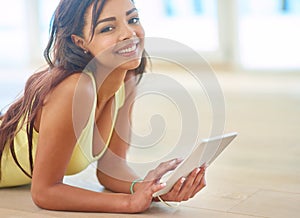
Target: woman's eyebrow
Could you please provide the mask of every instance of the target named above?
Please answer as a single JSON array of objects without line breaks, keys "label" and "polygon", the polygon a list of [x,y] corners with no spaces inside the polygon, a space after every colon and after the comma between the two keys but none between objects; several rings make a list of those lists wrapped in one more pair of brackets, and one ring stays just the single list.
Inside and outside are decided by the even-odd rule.
[{"label": "woman's eyebrow", "polygon": [[105,22],[114,21],[117,19],[114,17],[109,17],[98,21],[96,24],[96,26],[99,24]]},{"label": "woman's eyebrow", "polygon": [[132,8],[132,9],[126,12],[126,16],[127,16],[136,11],[138,10],[136,8]]},{"label": "woman's eyebrow", "polygon": [[[107,17],[109,18],[105,18],[101,20],[99,20],[96,24],[96,26],[101,23],[106,22],[112,21],[116,21],[116,17]],[[138,10],[136,8],[132,8],[132,9],[126,12],[126,16],[130,15],[131,14],[136,11]]]}]

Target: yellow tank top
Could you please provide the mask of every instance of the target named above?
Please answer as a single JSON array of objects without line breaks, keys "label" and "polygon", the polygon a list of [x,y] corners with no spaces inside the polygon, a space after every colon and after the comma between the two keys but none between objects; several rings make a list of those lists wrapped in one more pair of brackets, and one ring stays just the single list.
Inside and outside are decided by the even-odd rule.
[{"label": "yellow tank top", "polygon": [[[96,108],[97,98],[95,98],[89,119],[86,125],[78,139],[66,171],[66,175],[70,175],[78,173],[83,170],[91,163],[101,158],[110,143],[110,139],[112,135],[119,108],[124,104],[125,98],[125,89],[123,84],[120,88],[115,94],[115,109],[112,122],[112,128],[107,142],[104,149],[97,156],[93,156],[92,149],[93,136],[95,119],[95,112]],[[23,185],[31,183],[31,179],[25,175],[17,165],[14,160],[11,153],[9,146],[6,145],[2,155],[1,164],[1,171],[2,177],[0,181],[0,187],[7,187]],[[15,137],[14,141],[16,157],[20,164],[26,172],[30,173],[29,155],[26,130],[26,127],[22,127]],[[34,131],[33,134],[33,157],[35,157],[38,138],[38,132]],[[93,82],[93,86],[96,97],[97,95],[97,90],[95,81],[92,73],[87,73],[91,78]]]}]

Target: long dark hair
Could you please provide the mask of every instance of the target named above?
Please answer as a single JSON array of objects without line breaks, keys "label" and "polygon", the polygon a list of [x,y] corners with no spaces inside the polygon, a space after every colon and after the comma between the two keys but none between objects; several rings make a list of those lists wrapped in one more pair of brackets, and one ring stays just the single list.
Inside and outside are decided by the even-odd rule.
[{"label": "long dark hair", "polygon": [[[67,77],[75,73],[82,72],[88,64],[94,58],[90,53],[85,54],[81,48],[75,45],[71,37],[72,34],[83,36],[83,29],[86,22],[85,17],[87,9],[92,5],[92,18],[91,37],[93,37],[97,20],[107,0],[61,0],[52,18],[50,26],[50,36],[49,41],[44,52],[44,56],[48,64],[47,68],[34,74],[27,80],[24,91],[23,96],[10,106],[5,114],[0,117],[1,122],[0,129],[0,180],[1,178],[1,160],[5,146],[9,146],[12,155],[16,163],[23,172],[30,178],[33,170],[33,163],[32,150],[33,144],[32,139],[35,119],[39,110],[43,105],[44,100],[47,95],[54,88]],[[28,140],[29,160],[31,172],[26,172],[19,163],[16,156],[14,146],[14,138],[22,126],[26,127],[27,136]],[[145,69],[147,62],[145,50],[141,62],[141,63],[135,71],[136,74],[141,76]]]}]

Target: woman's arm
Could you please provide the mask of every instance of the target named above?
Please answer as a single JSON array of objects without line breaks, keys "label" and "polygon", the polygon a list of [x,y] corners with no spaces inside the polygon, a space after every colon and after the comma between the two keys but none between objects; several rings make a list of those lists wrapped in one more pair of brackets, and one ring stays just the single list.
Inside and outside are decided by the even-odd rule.
[{"label": "woman's arm", "polygon": [[[40,122],[38,127],[39,131],[39,136],[33,174],[31,191],[33,201],[41,208],[53,210],[79,211],[108,212],[136,212],[136,210],[141,208],[135,208],[130,205],[131,200],[130,195],[122,194],[98,193],[70,186],[62,183],[63,179],[76,142],[76,135],[73,126],[72,107],[73,109],[73,98],[78,80],[78,76],[70,76],[53,90],[47,99],[42,110]],[[89,89],[83,87],[79,92],[88,97],[91,93]],[[83,111],[83,117],[79,122],[85,122],[89,113],[88,109]],[[90,100],[94,97],[89,98],[85,98],[87,102],[83,102],[82,105],[86,106],[91,104]],[[153,190],[160,189],[160,185],[149,184]],[[148,195],[152,195],[149,191]]]},{"label": "woman's arm", "polygon": [[135,97],[136,93],[136,78],[133,72],[128,72],[125,78],[125,95],[126,93],[125,101],[123,107],[119,110],[118,115],[115,126],[108,149],[104,155],[98,162],[97,173],[97,177],[100,183],[108,189],[115,192],[126,193],[130,193],[131,182],[138,178],[138,177],[132,169],[127,165],[126,156],[129,145],[131,126],[131,107]]},{"label": "woman's arm", "polygon": [[[126,103],[120,111],[119,113],[116,127],[117,131],[115,129],[108,151],[98,162],[97,176],[100,183],[110,190],[115,192],[130,193],[131,182],[138,178],[138,177],[127,164],[126,159],[126,155],[129,145],[130,133],[131,127],[129,122],[131,118],[131,107],[136,94],[134,75],[130,74],[126,78]],[[194,169],[187,178],[180,178],[170,192],[160,197],[164,200],[169,201],[176,201],[178,202],[190,199],[206,186],[205,176],[205,167]],[[163,163],[157,168],[149,172],[145,179],[145,180],[149,180],[153,179],[158,181],[162,175],[169,171],[174,169],[181,161],[174,162],[169,162]],[[136,183],[134,186],[134,192],[143,188],[144,182],[142,183]]]},{"label": "woman's arm", "polygon": [[[124,105],[119,111],[115,127],[111,139],[108,149],[98,162],[97,169],[97,177],[99,181],[105,188],[114,192],[131,194],[130,188],[133,181],[139,178],[127,163],[126,156],[129,146],[131,135],[131,122],[132,108],[136,95],[136,85],[137,79],[134,72],[128,72],[125,78],[125,90],[126,96]],[[160,164],[157,168],[149,172],[142,183],[136,183],[133,188],[134,193],[138,190],[144,190],[149,182],[153,182],[158,184],[158,180],[167,172],[174,169],[181,162],[172,160]]]}]

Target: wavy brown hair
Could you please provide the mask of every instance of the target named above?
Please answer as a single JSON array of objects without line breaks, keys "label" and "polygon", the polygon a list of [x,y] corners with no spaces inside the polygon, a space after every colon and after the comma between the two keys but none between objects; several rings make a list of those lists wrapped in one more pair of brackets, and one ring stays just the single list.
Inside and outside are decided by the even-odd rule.
[{"label": "wavy brown hair", "polygon": [[[19,167],[28,177],[32,177],[33,165],[32,149],[33,145],[32,139],[33,135],[34,123],[38,112],[43,105],[45,98],[49,93],[54,88],[67,77],[75,73],[82,72],[94,57],[90,54],[85,54],[82,49],[74,44],[71,38],[72,34],[83,36],[83,28],[86,23],[85,17],[87,9],[92,5],[92,16],[91,39],[94,35],[97,20],[107,0],[61,0],[53,15],[50,26],[50,38],[44,53],[44,57],[48,64],[47,68],[34,74],[27,80],[23,95],[9,107],[6,113],[0,116],[1,123],[0,128],[0,180],[1,178],[1,160],[5,146],[9,146],[12,155],[16,163]],[[27,172],[19,163],[15,153],[14,142],[14,138],[22,126],[26,127],[29,154],[30,172]],[[135,71],[136,74],[141,76],[145,69],[147,63],[146,52],[144,51],[140,66]]]}]

